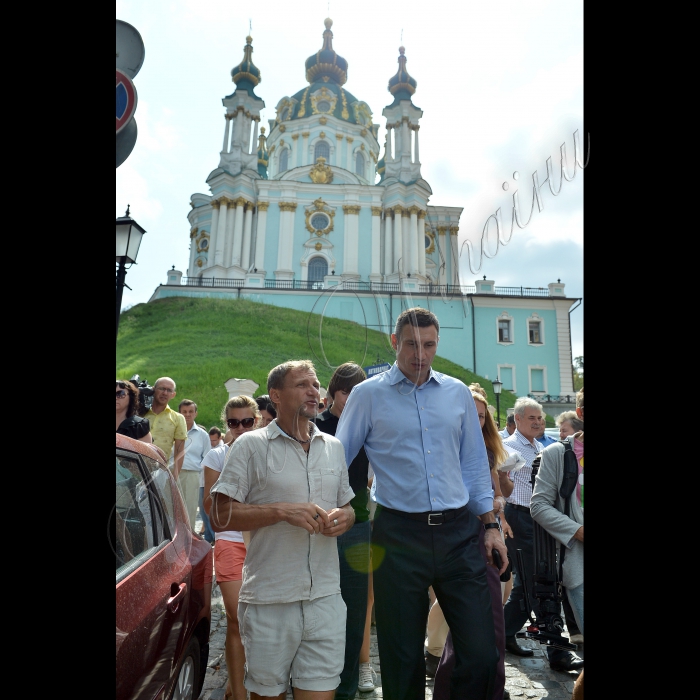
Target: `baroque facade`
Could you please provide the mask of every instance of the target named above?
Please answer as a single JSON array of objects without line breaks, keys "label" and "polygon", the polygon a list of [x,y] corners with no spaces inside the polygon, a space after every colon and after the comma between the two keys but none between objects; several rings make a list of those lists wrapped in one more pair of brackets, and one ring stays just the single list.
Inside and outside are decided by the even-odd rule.
[{"label": "baroque facade", "polygon": [[525,292],[499,289],[492,280],[479,280],[470,288],[459,285],[458,236],[462,207],[428,205],[432,190],[421,174],[419,139],[422,110],[412,102],[418,83],[408,72],[404,46],[399,48],[398,69],[387,85],[393,101],[383,109],[387,136],[381,148],[378,139],[379,126],[369,106],[346,90],[348,62],[333,49],[332,21],[326,18],[322,47],[305,61],[306,87],[277,101],[275,118],[260,126],[260,114],[266,103],[255,93],[262,75],[252,58],[252,37],[247,37],[242,61],[230,71],[236,90],[223,99],[225,124],[219,163],[206,180],[211,194],[196,193],[191,196],[189,265],[185,280],[179,271],[168,271],[168,283],[157,288],[152,299],[175,295],[245,298],[318,313],[318,295],[325,295],[323,314],[360,322],[388,333],[401,310],[417,304],[435,310],[441,322],[440,355],[490,378],[501,377],[505,388],[519,394],[573,394],[568,312],[577,300],[565,298],[563,283],[551,283],[548,289]]}]

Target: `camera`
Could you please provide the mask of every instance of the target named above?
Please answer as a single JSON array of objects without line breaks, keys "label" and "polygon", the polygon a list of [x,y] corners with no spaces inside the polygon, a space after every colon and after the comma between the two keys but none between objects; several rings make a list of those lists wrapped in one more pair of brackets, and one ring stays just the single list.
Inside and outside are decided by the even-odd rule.
[{"label": "camera", "polygon": [[141,417],[150,410],[153,400],[154,391],[153,387],[149,385],[146,379],[140,381],[139,374],[134,374],[129,381],[135,385],[139,390],[139,406],[138,413]]}]

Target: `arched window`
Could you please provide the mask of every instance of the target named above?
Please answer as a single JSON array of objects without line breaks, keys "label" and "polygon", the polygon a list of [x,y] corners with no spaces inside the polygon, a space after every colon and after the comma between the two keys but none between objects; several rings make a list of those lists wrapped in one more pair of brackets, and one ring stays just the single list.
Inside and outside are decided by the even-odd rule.
[{"label": "arched window", "polygon": [[356,155],[356,159],[355,170],[356,174],[364,177],[365,171],[365,167],[364,158],[361,152],[359,150]]},{"label": "arched window", "polygon": [[328,264],[325,258],[317,256],[310,260],[308,270],[308,278],[312,285],[311,285],[313,289],[322,288],[324,278],[328,273]]},{"label": "arched window", "polygon": [[279,161],[279,172],[285,172],[288,168],[288,155],[289,151],[286,147],[280,152]]},{"label": "arched window", "polygon": [[323,157],[326,159],[326,163],[328,163],[330,156],[330,148],[328,143],[324,141],[320,141],[315,145],[314,156],[314,162],[316,162],[319,157]]}]

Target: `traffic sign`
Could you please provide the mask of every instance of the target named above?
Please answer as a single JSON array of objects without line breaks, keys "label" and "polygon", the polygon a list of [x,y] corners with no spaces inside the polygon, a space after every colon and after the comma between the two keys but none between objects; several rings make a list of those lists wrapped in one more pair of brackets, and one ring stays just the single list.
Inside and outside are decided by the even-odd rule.
[{"label": "traffic sign", "polygon": [[391,365],[387,363],[378,364],[366,367],[363,368],[368,378],[384,372],[391,369]]},{"label": "traffic sign", "polygon": [[128,157],[134,148],[137,137],[137,128],[136,119],[132,118],[126,125],[123,130],[116,135],[116,167],[118,168]]},{"label": "traffic sign", "polygon": [[145,55],[145,48],[140,34],[132,25],[120,20],[116,20],[116,67],[126,73],[132,80],[142,67]]},{"label": "traffic sign", "polygon": [[130,77],[124,72],[116,68],[116,133],[118,134],[124,128],[134,115],[137,104],[137,95],[135,87]]}]

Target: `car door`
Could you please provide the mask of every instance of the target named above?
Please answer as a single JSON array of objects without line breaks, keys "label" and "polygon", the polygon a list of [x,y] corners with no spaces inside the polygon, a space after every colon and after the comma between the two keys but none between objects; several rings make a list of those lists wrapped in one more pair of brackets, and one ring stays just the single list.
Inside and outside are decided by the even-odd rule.
[{"label": "car door", "polygon": [[118,700],[160,700],[175,670],[186,627],[189,588],[191,584],[191,565],[175,545],[176,527],[171,511],[163,501],[156,479],[170,488],[171,475],[154,460],[145,460],[141,455],[117,448],[116,469],[116,495],[112,518],[114,522],[114,546],[116,557],[116,680]]}]

